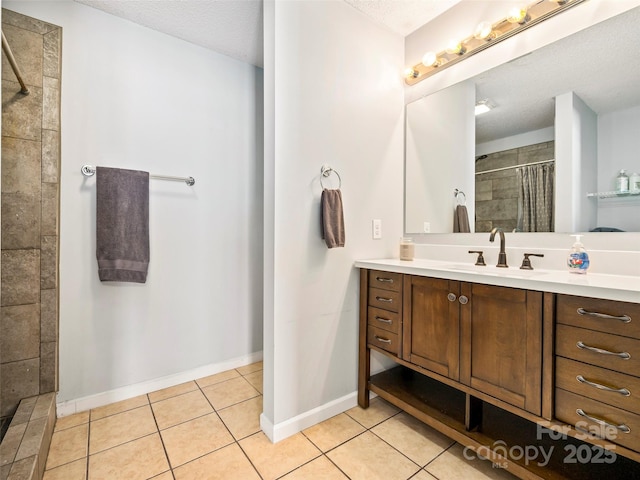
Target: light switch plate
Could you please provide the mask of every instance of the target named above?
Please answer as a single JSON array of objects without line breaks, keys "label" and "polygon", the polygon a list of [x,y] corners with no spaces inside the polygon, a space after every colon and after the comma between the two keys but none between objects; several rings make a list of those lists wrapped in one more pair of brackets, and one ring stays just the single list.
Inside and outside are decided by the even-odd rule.
[{"label": "light switch plate", "polygon": [[381,220],[379,219],[373,219],[372,224],[372,235],[373,239],[381,239],[382,237],[382,227]]}]

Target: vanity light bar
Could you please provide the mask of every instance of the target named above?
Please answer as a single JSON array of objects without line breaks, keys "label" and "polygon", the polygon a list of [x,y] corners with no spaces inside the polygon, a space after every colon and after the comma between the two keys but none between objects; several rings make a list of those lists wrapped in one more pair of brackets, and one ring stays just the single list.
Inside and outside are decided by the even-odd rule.
[{"label": "vanity light bar", "polygon": [[520,9],[519,16],[512,12],[505,18],[491,25],[490,30],[488,21],[478,25],[474,34],[458,43],[460,49],[448,48],[436,54],[429,52],[423,57],[424,61],[409,68],[405,71],[405,82],[409,85],[414,85],[440,71],[492,46],[568,9],[587,0],[539,0],[525,8]]}]

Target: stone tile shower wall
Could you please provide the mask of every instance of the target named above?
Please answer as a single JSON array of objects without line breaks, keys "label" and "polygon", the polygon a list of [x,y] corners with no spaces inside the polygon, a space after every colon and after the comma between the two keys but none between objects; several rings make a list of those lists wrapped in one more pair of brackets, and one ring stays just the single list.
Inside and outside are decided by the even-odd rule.
[{"label": "stone tile shower wall", "polygon": [[31,94],[25,96],[20,93],[20,87],[6,57],[2,55],[1,233],[0,350],[0,417],[4,420],[14,414],[21,399],[57,390],[58,354],[58,288],[60,141],[61,28],[2,8],[2,28]]},{"label": "stone tile shower wall", "polygon": [[[490,232],[493,227],[500,227],[505,231],[512,231],[517,227],[518,213],[518,203],[519,187],[516,168],[476,176],[475,185],[476,195],[475,202],[475,232]],[[550,141],[503,151],[490,154],[476,162],[476,172],[514,166],[534,162],[555,159],[554,141]]]}]

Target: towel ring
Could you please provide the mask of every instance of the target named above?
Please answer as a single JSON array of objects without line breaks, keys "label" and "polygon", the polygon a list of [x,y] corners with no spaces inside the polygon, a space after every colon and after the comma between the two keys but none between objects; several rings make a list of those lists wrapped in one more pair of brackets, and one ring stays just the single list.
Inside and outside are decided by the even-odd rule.
[{"label": "towel ring", "polygon": [[[456,188],[454,191],[454,196],[456,199],[458,203],[458,205],[466,205],[466,196],[464,192],[463,191]],[[460,203],[460,200],[459,195],[462,195],[462,203]]]},{"label": "towel ring", "polygon": [[336,171],[331,167],[327,165],[323,165],[321,168],[321,174],[320,181],[322,189],[326,188],[322,182],[323,178],[327,178],[328,177],[333,173],[338,177],[339,182],[338,189],[342,188],[341,187],[341,178],[337,171]]}]

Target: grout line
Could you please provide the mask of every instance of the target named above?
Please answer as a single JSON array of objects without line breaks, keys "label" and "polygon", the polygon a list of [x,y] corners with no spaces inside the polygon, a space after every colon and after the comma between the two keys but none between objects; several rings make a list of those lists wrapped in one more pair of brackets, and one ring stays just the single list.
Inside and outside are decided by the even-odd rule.
[{"label": "grout line", "polygon": [[[170,460],[165,443],[158,424],[155,413],[151,405],[149,405],[155,425],[156,425],[157,433],[160,439],[168,466],[172,476],[175,480],[173,473],[173,467]],[[147,395],[147,400],[150,401],[148,394]]]}]

